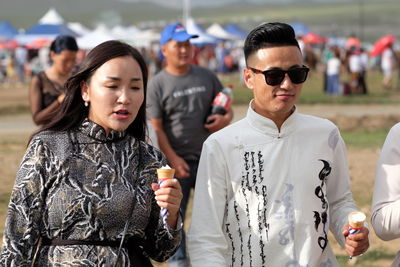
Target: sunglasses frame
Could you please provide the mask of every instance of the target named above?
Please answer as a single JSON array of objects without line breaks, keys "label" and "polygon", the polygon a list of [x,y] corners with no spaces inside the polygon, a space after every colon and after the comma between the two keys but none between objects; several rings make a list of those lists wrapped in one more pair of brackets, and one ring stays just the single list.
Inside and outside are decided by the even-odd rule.
[{"label": "sunglasses frame", "polygon": [[[308,76],[308,73],[310,69],[306,66],[304,65],[301,67],[297,67],[289,69],[290,70],[274,69],[266,70],[264,71],[250,67],[247,67],[255,73],[258,74],[263,74],[267,85],[274,86],[280,85],[283,81],[285,77],[285,76],[287,73],[292,83],[296,84],[300,84],[305,82]],[[268,81],[267,76],[269,72],[273,72],[274,71],[278,71],[282,73],[283,73],[282,79],[277,83],[270,84]],[[300,69],[305,71],[305,76],[303,81],[301,82],[294,82],[291,76],[292,75],[291,72],[292,72]]]}]

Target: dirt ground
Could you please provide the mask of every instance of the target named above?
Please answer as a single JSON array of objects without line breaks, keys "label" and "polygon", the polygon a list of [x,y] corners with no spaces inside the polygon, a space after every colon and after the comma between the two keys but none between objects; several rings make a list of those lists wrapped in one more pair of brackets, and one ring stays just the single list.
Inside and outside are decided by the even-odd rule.
[{"label": "dirt ground", "polygon": [[[9,194],[13,186],[15,174],[22,156],[25,150],[27,141],[29,136],[36,128],[32,122],[29,114],[25,113],[21,114],[8,114],[0,116],[0,241],[4,228],[4,223]],[[393,105],[377,106],[372,106],[348,105],[344,106],[324,105],[314,105],[310,106],[298,105],[299,112],[316,115],[323,117],[329,118],[339,125],[340,130],[351,130],[363,128],[369,129],[388,128],[400,120],[400,114],[398,106]],[[374,180],[375,166],[379,153],[379,149],[365,149],[349,147],[348,154],[352,188],[353,193],[359,203],[363,203],[359,208],[370,217],[370,206]],[[371,242],[370,253],[355,259],[360,263],[352,262],[355,266],[389,266],[400,246],[400,240],[396,241],[384,242],[379,240],[371,228],[370,238]],[[27,97],[26,91],[17,91],[17,96],[9,90],[5,89],[0,90],[0,108],[8,103],[21,99],[21,97]],[[235,120],[242,118],[247,110],[247,106],[234,106]],[[334,243],[334,247],[336,254],[344,256],[344,252]],[[373,259],[380,258],[379,261],[367,259]],[[165,264],[157,265],[158,267],[165,266]]]}]

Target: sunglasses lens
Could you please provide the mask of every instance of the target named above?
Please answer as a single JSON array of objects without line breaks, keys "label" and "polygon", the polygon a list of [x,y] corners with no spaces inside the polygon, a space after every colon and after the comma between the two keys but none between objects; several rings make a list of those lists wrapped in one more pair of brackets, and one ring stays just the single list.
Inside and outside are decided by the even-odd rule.
[{"label": "sunglasses lens", "polygon": [[285,72],[281,70],[269,70],[264,73],[266,82],[269,85],[274,86],[278,85],[282,82],[284,78]]},{"label": "sunglasses lens", "polygon": [[306,80],[308,72],[308,69],[306,68],[298,68],[296,69],[290,70],[289,69],[288,74],[292,82],[296,84],[302,83]]}]

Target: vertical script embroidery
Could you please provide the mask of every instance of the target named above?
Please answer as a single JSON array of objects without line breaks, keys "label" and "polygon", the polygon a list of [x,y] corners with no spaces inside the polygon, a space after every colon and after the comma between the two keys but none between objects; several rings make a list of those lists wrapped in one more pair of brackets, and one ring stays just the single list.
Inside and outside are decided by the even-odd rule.
[{"label": "vertical script embroidery", "polygon": [[[231,267],[235,262],[240,263],[240,266],[254,266],[254,257],[260,257],[262,262],[262,266],[266,265],[265,243],[268,239],[269,223],[268,225],[267,210],[268,201],[267,190],[267,186],[262,184],[264,179],[263,175],[264,169],[264,160],[261,151],[245,151],[243,155],[244,168],[242,174],[240,193],[243,198],[243,202],[241,205],[243,209],[239,209],[239,202],[235,200],[233,208],[237,224],[237,231],[240,242],[240,245],[233,242],[232,231],[234,231],[234,225],[230,224],[225,225],[227,235],[231,242],[232,250],[232,258]],[[250,207],[256,198],[257,216],[256,218],[250,216]],[[245,263],[244,260],[244,254],[247,246],[249,261]],[[253,247],[256,243],[260,250],[260,253],[256,253]],[[248,230],[244,231],[242,229],[243,226],[247,226]],[[235,257],[234,253],[238,253],[238,258]],[[244,232],[250,233],[244,236]]]},{"label": "vertical script embroidery", "polygon": [[318,238],[318,244],[323,251],[328,243],[327,233],[326,228],[326,224],[328,220],[328,204],[324,190],[325,185],[327,177],[331,172],[331,168],[329,162],[324,160],[320,159],[324,165],[319,174],[319,180],[322,183],[315,188],[315,194],[321,201],[321,205],[322,211],[314,211],[314,218],[315,228],[317,232],[322,222],[322,227],[323,235]]}]

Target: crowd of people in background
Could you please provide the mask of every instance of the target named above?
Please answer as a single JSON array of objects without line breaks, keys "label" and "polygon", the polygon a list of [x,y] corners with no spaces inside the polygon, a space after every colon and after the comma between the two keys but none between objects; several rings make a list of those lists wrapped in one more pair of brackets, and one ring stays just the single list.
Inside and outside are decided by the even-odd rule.
[{"label": "crowd of people in background", "polygon": [[[379,70],[382,74],[382,86],[385,90],[400,89],[400,83],[392,84],[400,63],[399,54],[390,43],[379,56],[374,57],[370,56],[368,51],[360,45],[354,46],[341,46],[333,44],[316,44],[304,43],[299,35],[298,40],[306,65],[313,71],[322,72],[324,77],[323,89],[328,95],[368,94],[368,87],[366,79],[369,70]],[[0,50],[0,83],[9,84],[24,83],[27,77],[29,78],[48,68],[52,61],[50,57],[50,46],[46,45],[38,49],[27,49],[22,44],[12,50]],[[237,42],[222,41],[216,45],[203,45],[194,47],[192,63],[209,69],[214,72],[220,77],[227,74],[239,72],[243,83],[243,71],[245,64],[242,48]],[[152,44],[147,47],[141,47],[140,50],[144,57],[149,68],[150,77],[159,72],[163,67],[163,57],[158,44]],[[87,51],[80,50],[77,59],[78,63],[83,59]]]},{"label": "crowd of people in background", "polygon": [[[396,51],[390,46],[378,57],[371,57],[365,49],[357,47],[342,48],[333,44],[332,46],[314,47],[308,46],[303,52],[305,61],[312,71],[321,71],[324,76],[323,90],[330,95],[368,94],[368,87],[366,79],[368,71],[373,70],[378,70],[382,72],[382,87],[386,90],[399,89],[399,84],[393,84],[400,61]],[[29,50],[19,45],[15,50],[4,50],[0,51],[0,83],[7,85],[22,83],[49,67],[51,63],[50,52],[49,46],[45,46],[37,50]],[[203,46],[195,47],[192,63],[209,69],[221,76],[231,73],[239,73],[241,78],[245,67],[244,56],[240,47],[230,45],[229,43],[222,42],[216,46],[207,45]],[[141,47],[141,52],[145,58],[149,69],[150,76],[159,72],[163,66],[163,59],[158,46]],[[82,60],[87,51],[80,50],[78,54],[78,62]]]}]

